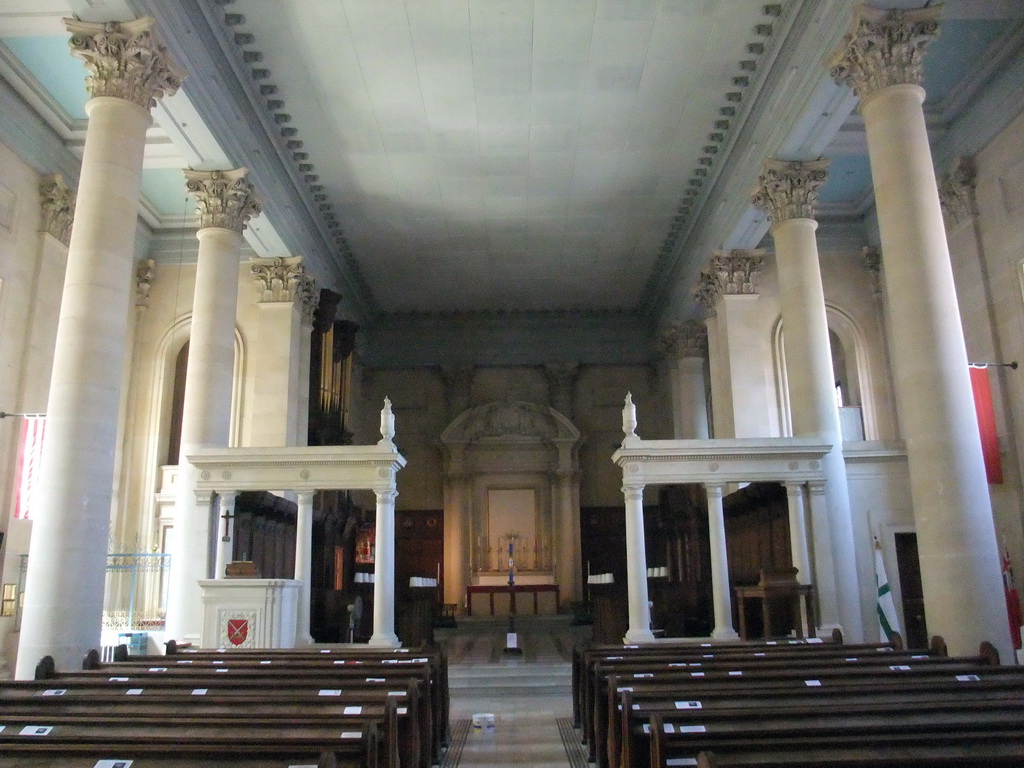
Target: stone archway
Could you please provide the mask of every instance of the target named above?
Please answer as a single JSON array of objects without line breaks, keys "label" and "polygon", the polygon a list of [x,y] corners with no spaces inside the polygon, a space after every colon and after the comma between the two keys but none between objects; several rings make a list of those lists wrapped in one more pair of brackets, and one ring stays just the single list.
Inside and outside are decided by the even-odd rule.
[{"label": "stone archway", "polygon": [[579,509],[579,448],[582,442],[580,433],[566,416],[549,407],[526,402],[505,400],[468,409],[453,420],[441,435],[445,474],[445,602],[464,604],[467,584],[500,583],[507,575],[507,535],[516,534],[518,582],[525,584],[558,584],[562,600],[579,599],[581,593]]}]

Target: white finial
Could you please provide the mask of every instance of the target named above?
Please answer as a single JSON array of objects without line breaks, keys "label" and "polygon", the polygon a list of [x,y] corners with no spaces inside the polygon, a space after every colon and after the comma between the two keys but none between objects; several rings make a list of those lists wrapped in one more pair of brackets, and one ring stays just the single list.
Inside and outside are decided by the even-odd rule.
[{"label": "white finial", "polygon": [[391,443],[395,434],[395,430],[394,415],[392,411],[392,405],[390,399],[385,397],[384,402],[384,406],[381,412],[380,430],[382,437],[382,442],[387,443]]},{"label": "white finial", "polygon": [[623,411],[623,431],[627,437],[636,437],[637,419],[635,406],[632,400],[631,392],[628,392],[625,401],[625,405]]}]

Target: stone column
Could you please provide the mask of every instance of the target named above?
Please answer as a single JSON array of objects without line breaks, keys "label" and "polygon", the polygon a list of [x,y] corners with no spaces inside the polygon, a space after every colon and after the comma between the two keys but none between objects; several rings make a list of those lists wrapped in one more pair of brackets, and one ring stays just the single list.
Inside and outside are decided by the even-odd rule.
[{"label": "stone column", "polygon": [[650,628],[650,610],[647,583],[647,573],[643,508],[643,486],[623,486],[622,490],[625,498],[626,546],[626,560],[629,627],[624,638],[624,643],[649,642],[655,640]]},{"label": "stone column", "polygon": [[304,316],[317,294],[315,283],[306,273],[300,257],[251,260],[251,271],[256,289],[259,314],[256,338],[252,356],[254,368],[259,371],[253,386],[251,441],[252,446],[298,446],[301,395],[303,380],[308,394],[308,365],[303,378],[301,366]]},{"label": "stone column", "polygon": [[104,24],[65,19],[72,54],[84,61],[89,73],[88,122],[56,340],[47,411],[47,429],[29,558],[25,601],[16,677],[32,678],[35,664],[45,655],[53,656],[59,669],[75,668],[86,651],[99,645],[121,382],[131,299],[131,280],[145,137],[155,100],[178,90],[183,74],[153,35],[154,18],[146,17],[130,21]]},{"label": "stone column", "polygon": [[992,641],[1004,659],[1012,655],[998,550],[967,365],[965,345],[923,111],[922,64],[925,46],[937,35],[940,7],[887,11],[858,6],[851,31],[827,63],[835,80],[850,85],[859,97],[869,151],[891,318],[895,383],[901,425],[906,442],[928,632],[944,636],[951,654],[973,654],[982,640]]},{"label": "stone column", "polygon": [[376,491],[376,536],[374,580],[374,617],[373,632],[369,642],[369,646],[398,647],[400,643],[395,631],[395,500],[398,491]]},{"label": "stone column", "polygon": [[[706,306],[713,306],[713,314],[709,314],[709,337],[715,335],[715,344],[709,351],[718,357],[712,363],[720,391],[714,391],[716,438],[765,437],[772,433],[770,414],[772,406],[767,395],[769,388],[765,373],[765,343],[763,339],[763,320],[759,312],[755,275],[762,265],[764,252],[760,250],[715,251],[707,269],[703,270],[696,297]],[[729,409],[717,407],[720,397]],[[713,335],[711,330],[712,323],[716,327]]]},{"label": "stone column", "polygon": [[814,207],[821,187],[826,182],[828,161],[790,162],[766,159],[763,171],[753,192],[753,204],[768,213],[775,245],[784,337],[785,358],[793,434],[797,437],[816,437],[833,446],[822,459],[828,517],[814,519],[814,526],[828,531],[838,595],[839,617],[845,636],[855,641],[863,640],[863,619],[856,563],[855,542],[837,401],[835,394],[835,380],[815,233]]},{"label": "stone column", "polygon": [[183,407],[177,502],[173,529],[166,630],[169,638],[197,642],[202,630],[201,591],[196,581],[209,577],[212,521],[192,505],[195,471],[186,458],[199,447],[225,447],[229,444],[234,360],[234,338],[242,233],[249,219],[262,210],[247,177],[247,168],[224,171],[184,171],[188,190],[196,197],[200,219],[198,259]]},{"label": "stone column", "polygon": [[296,646],[311,645],[313,641],[310,631],[311,589],[311,569],[313,509],[314,491],[301,491],[296,494],[297,512],[294,570],[294,578],[301,582],[298,599],[298,615],[296,635]]},{"label": "stone column", "polygon": [[219,523],[220,535],[218,541],[216,563],[214,574],[214,578],[219,579],[225,578],[226,565],[233,561],[233,546],[234,516],[238,491],[231,490],[219,492],[221,514]]},{"label": "stone column", "polygon": [[738,639],[738,635],[735,630],[732,623],[731,593],[723,505],[723,486],[715,484],[704,484],[707,489],[712,586],[713,590],[713,602],[715,626],[711,636],[715,639],[722,640]]},{"label": "stone column", "polygon": [[793,567],[797,568],[797,580],[803,584],[812,584],[812,572],[808,544],[805,514],[805,487],[803,483],[786,481],[785,485],[787,493],[789,527],[790,531],[791,558]]},{"label": "stone column", "polygon": [[707,400],[705,376],[705,362],[708,352],[708,332],[704,323],[695,321],[671,325],[661,334],[665,352],[669,359],[669,371],[672,389],[674,438],[679,439],[706,439],[710,436],[707,409]]}]

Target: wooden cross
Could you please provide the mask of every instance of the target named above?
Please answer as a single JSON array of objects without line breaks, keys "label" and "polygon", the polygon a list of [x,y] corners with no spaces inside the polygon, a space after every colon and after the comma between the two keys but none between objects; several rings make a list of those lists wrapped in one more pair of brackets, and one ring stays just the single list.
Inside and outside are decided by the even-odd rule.
[{"label": "wooden cross", "polygon": [[222,537],[222,542],[227,542],[231,541],[230,529],[231,523],[235,516],[232,509],[230,509],[220,516],[225,520],[224,529],[224,533]]}]

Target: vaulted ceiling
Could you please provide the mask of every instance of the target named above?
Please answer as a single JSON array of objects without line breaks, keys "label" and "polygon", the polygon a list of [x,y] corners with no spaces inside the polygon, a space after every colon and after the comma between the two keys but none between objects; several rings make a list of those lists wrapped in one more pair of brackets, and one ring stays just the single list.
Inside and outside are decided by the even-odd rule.
[{"label": "vaulted ceiling", "polygon": [[[848,29],[852,0],[351,0],[7,0],[0,11],[0,73],[74,154],[84,131],[84,68],[68,55],[60,17],[73,14],[96,20],[153,14],[170,51],[190,72],[181,93],[157,109],[144,176],[144,217],[155,231],[169,237],[192,221],[179,168],[247,165],[269,205],[248,236],[260,255],[306,255],[322,283],[343,292],[351,314],[369,325],[395,317],[454,316],[484,312],[602,314],[637,317],[649,324],[694,313],[690,292],[697,272],[714,247],[754,247],[767,230],[764,218],[750,207],[747,193],[765,156],[834,158],[830,179],[822,195],[822,219],[835,221],[845,237],[869,239],[872,227],[870,176],[853,96],[831,82],[821,62]],[[926,89],[938,164],[1006,123],[986,110],[987,98],[1005,102],[1024,50],[1024,4],[1005,0],[948,2],[941,36],[926,58]]]}]

